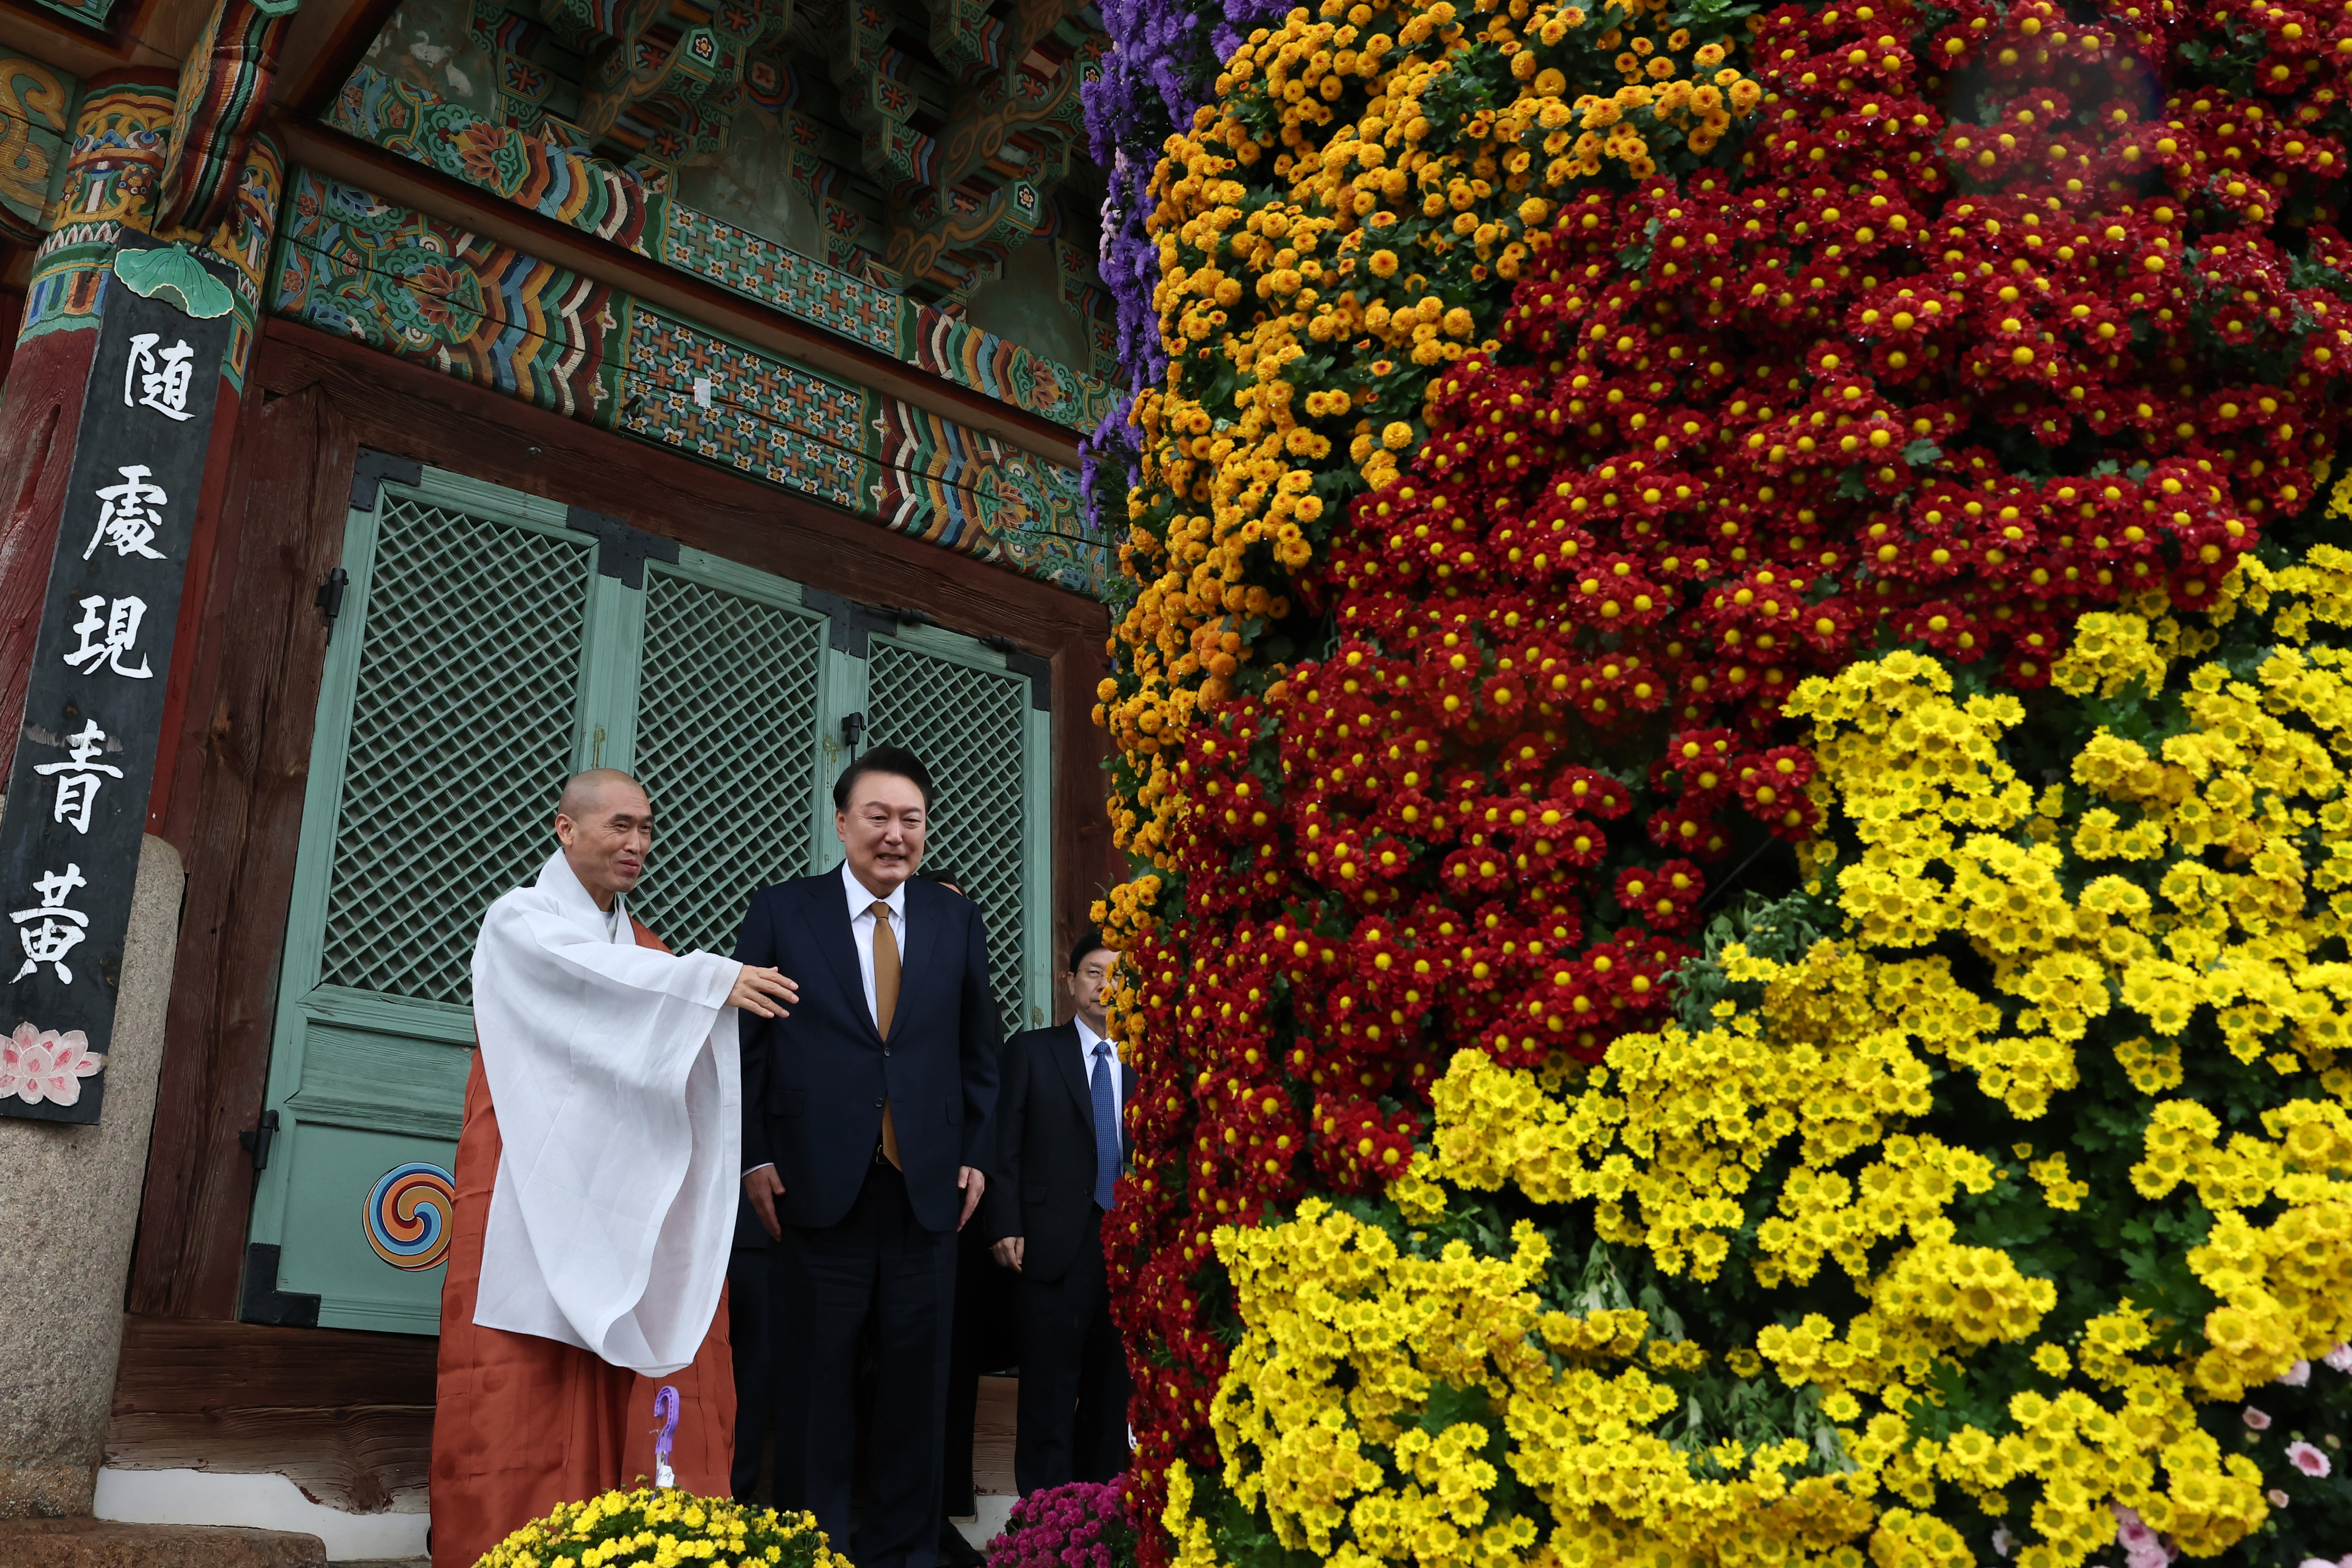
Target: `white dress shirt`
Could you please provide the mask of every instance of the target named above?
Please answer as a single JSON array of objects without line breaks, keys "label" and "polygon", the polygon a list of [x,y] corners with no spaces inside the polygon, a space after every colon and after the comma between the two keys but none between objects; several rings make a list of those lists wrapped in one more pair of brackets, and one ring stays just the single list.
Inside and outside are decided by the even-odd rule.
[{"label": "white dress shirt", "polygon": [[[859,882],[846,859],[840,867],[851,920],[853,945],[856,951],[868,1015],[878,1022],[873,951],[876,896]],[[901,883],[883,903],[887,903],[902,967],[902,997],[907,934],[905,883]],[[772,1168],[772,1162],[751,1169]]]},{"label": "white dress shirt", "polygon": [[[871,912],[877,897],[859,882],[846,859],[841,868],[851,920],[854,945],[856,949],[868,1013],[878,1024],[873,946],[877,916]],[[901,963],[902,983],[907,947],[906,885],[902,881],[883,902],[888,906],[892,932]]]},{"label": "white dress shirt", "polygon": [[[1097,1043],[1104,1040],[1081,1016],[1073,1019],[1078,1035],[1082,1061],[1082,1082],[1087,1085],[1091,1107],[1091,1086],[1096,1060],[1095,1053]],[[1117,1043],[1112,1041],[1108,1062],[1114,1113],[1114,1126],[1123,1152],[1124,1145],[1123,1117],[1119,1114],[1123,1106],[1123,1067],[1119,1060]]]}]

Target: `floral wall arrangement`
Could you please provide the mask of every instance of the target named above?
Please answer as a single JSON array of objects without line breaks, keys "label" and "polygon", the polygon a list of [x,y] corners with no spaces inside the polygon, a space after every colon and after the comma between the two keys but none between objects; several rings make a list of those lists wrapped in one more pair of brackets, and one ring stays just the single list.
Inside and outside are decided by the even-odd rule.
[{"label": "floral wall arrangement", "polygon": [[2352,337],[2343,212],[2352,8],[2270,0],[2107,0],[1321,4],[1274,16],[1137,3],[1089,111],[1117,168],[1106,277],[1125,297],[1133,410],[1098,440],[1092,503],[1129,528],[1104,722],[1118,740],[1114,825],[1139,869],[1102,911],[1128,956],[1116,1018],[1145,1082],[1132,1113],[1136,1166],[1108,1231],[1136,1384],[1147,1562],[1971,1564],[2333,1563],[2352,1553],[2352,1059],[2340,1056],[2351,989],[2351,507],[2330,499]]}]

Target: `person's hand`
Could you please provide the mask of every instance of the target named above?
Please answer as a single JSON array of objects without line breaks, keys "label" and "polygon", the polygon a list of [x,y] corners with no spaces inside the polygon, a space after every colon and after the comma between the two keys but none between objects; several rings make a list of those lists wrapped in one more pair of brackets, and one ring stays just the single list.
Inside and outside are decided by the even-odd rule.
[{"label": "person's hand", "polygon": [[985,1176],[982,1171],[967,1166],[960,1167],[958,1184],[963,1194],[962,1207],[958,1227],[959,1232],[970,1219],[981,1202],[985,1185]]},{"label": "person's hand", "polygon": [[1007,1237],[1000,1239],[992,1244],[992,1254],[997,1265],[1017,1272],[1022,1270],[1024,1249],[1024,1239],[1021,1237]]},{"label": "person's hand", "polygon": [[742,1180],[747,1200],[772,1239],[781,1239],[781,1225],[775,1210],[775,1201],[784,1196],[786,1190],[773,1165],[765,1165],[744,1174]]},{"label": "person's hand", "polygon": [[726,1005],[765,1018],[788,1016],[788,1011],[781,1003],[798,1003],[797,983],[775,968],[743,965],[739,971]]}]

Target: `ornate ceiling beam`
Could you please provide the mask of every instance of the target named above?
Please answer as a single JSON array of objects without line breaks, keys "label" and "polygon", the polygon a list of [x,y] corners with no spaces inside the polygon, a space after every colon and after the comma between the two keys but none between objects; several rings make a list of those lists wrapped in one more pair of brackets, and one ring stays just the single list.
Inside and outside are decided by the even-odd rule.
[{"label": "ornate ceiling beam", "polygon": [[156,218],[159,227],[212,231],[235,200],[236,182],[268,104],[271,79],[277,68],[276,47],[300,0],[217,0],[208,20],[182,66],[168,153],[161,173]]},{"label": "ornate ceiling beam", "polygon": [[722,149],[734,115],[750,99],[744,83],[754,53],[790,26],[793,0],[542,0],[541,14],[551,30],[575,48],[596,58],[583,87],[579,123],[584,136],[611,147],[625,161],[641,159],[670,165]]},{"label": "ornate ceiling beam", "polygon": [[292,108],[297,113],[323,114],[400,4],[400,0],[305,0],[278,44],[278,68],[271,82],[271,102]]},{"label": "ornate ceiling beam", "polygon": [[1000,276],[1005,255],[1034,236],[1050,233],[1055,222],[1052,205],[1038,186],[1024,180],[974,189],[974,182],[943,192],[927,192],[904,213],[893,210],[884,265],[910,282],[920,281],[950,296],[961,297],[978,285]]},{"label": "ornate ceiling beam", "polygon": [[[1082,82],[1097,71],[1103,45],[1064,23],[1011,68],[961,94],[947,133],[935,183],[943,187],[955,185],[984,169],[1004,177],[1045,181],[1066,172],[1070,152],[1083,132]],[[1019,137],[1024,147],[1021,158],[997,162],[1009,140]]]},{"label": "ornate ceiling beam", "polygon": [[517,204],[483,201],[478,188],[324,124],[280,116],[270,124],[289,160],[402,205],[462,224],[490,240],[628,293],[665,311],[687,317],[759,349],[796,360],[821,373],[856,382],[1073,467],[1078,460],[1075,434],[1064,426],[817,327],[806,325],[714,282],[697,277]]}]

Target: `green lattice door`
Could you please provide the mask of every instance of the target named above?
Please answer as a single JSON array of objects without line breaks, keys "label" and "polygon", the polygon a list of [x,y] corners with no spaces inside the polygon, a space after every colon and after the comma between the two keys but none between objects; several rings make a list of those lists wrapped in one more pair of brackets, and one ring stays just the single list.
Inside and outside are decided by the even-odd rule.
[{"label": "green lattice door", "polygon": [[449,1188],[470,1047],[470,953],[484,907],[534,874],[554,844],[549,824],[556,785],[581,766],[631,768],[648,784],[659,824],[648,873],[632,907],[676,949],[730,950],[749,893],[764,883],[837,864],[828,789],[843,762],[842,717],[870,709],[874,735],[921,748],[942,782],[933,854],[963,867],[991,919],[1002,1004],[1014,1027],[1048,1016],[1046,716],[1032,708],[1032,680],[974,641],[925,627],[869,635],[876,617],[782,580],[526,496],[430,469],[389,482],[350,517],[343,563],[351,580],[330,648],[309,782],[265,1113],[277,1118],[252,1220],[243,1310],[249,1320],[416,1333],[436,1332]]},{"label": "green lattice door", "polygon": [[756,888],[809,869],[814,823],[809,809],[823,757],[818,737],[826,621],[801,608],[788,583],[713,563],[652,568],[647,580],[644,664],[633,767],[657,804],[660,838],[635,900],[639,915],[675,949],[732,952],[742,911]]},{"label": "green lattice door", "polygon": [[872,742],[905,746],[927,760],[937,789],[926,849],[927,862],[956,869],[965,879],[964,891],[982,905],[992,941],[994,989],[1009,1031],[1052,1022],[1048,839],[1044,823],[1050,758],[1050,725],[1038,706],[1035,678],[1004,667],[1000,654],[992,667],[966,640],[931,628],[906,628],[869,639],[865,704]]}]

